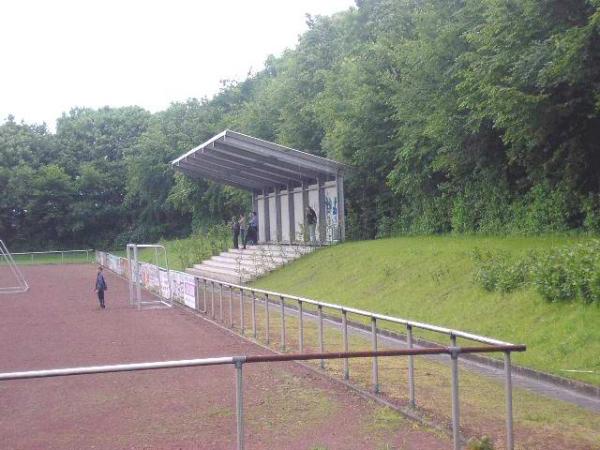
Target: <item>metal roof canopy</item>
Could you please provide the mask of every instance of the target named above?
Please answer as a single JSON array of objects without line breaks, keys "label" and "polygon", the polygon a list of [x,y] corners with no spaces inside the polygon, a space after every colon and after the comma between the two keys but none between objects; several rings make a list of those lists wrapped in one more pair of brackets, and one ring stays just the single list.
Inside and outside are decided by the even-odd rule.
[{"label": "metal roof canopy", "polygon": [[172,164],[183,173],[193,178],[203,178],[253,192],[282,186],[293,187],[320,182],[336,180],[349,167],[345,164],[229,130],[225,130],[217,135],[174,160]]}]

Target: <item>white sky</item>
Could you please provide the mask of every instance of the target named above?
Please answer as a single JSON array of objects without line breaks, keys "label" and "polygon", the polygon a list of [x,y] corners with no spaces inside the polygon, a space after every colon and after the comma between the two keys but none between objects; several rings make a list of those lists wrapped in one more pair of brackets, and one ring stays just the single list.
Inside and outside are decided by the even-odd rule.
[{"label": "white sky", "polygon": [[139,105],[153,112],[167,108],[171,102],[194,97],[212,96],[219,88],[221,79],[244,79],[250,68],[255,72],[261,69],[268,54],[279,55],[284,49],[295,46],[299,34],[306,30],[305,13],[327,15],[354,6],[354,0],[99,0],[3,0],[0,10],[0,124],[10,114],[29,123],[46,122],[52,130],[55,126],[55,120],[74,106],[90,107]]}]

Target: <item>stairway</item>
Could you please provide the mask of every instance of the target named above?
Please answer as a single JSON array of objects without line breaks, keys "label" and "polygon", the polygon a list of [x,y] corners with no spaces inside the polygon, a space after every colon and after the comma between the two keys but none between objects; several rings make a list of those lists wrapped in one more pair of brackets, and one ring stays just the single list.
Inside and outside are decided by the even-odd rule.
[{"label": "stairway", "polygon": [[317,247],[304,245],[292,245],[262,244],[247,247],[246,249],[231,249],[198,264],[191,268],[186,269],[186,273],[235,284],[243,284],[256,279],[312,251]]}]

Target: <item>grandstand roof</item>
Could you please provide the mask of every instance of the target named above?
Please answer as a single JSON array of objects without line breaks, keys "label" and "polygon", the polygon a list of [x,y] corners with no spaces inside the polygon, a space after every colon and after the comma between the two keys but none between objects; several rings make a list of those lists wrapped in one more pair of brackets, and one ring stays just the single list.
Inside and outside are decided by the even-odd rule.
[{"label": "grandstand roof", "polygon": [[325,158],[229,130],[225,130],[202,144],[185,153],[172,162],[176,169],[193,178],[203,178],[246,190],[254,191],[276,186],[297,186],[303,183],[314,184],[319,179],[323,181],[334,180],[347,169],[347,165]]}]

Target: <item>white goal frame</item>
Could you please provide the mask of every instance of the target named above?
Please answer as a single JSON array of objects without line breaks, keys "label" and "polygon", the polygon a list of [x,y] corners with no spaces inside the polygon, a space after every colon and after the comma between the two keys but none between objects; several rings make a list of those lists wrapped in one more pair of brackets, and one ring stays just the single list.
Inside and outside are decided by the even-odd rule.
[{"label": "white goal frame", "polygon": [[[129,281],[129,301],[131,306],[135,307],[139,310],[143,309],[166,308],[172,307],[171,299],[162,297],[162,280],[159,275],[160,294],[152,292],[151,295],[155,297],[155,300],[142,300],[142,285],[140,271],[141,264],[139,261],[139,249],[147,249],[151,248],[155,249],[155,259],[157,270],[166,270],[167,278],[169,293],[171,284],[167,252],[166,248],[162,245],[156,244],[130,244],[127,244],[127,252],[128,268],[129,272],[127,277]],[[163,253],[165,267],[161,268],[159,264],[159,253]]]},{"label": "white goal frame", "polygon": [[0,263],[6,264],[9,268],[16,282],[16,286],[0,286],[0,294],[6,294],[23,293],[29,290],[29,286],[24,276],[4,242],[5,241],[0,240]]}]

